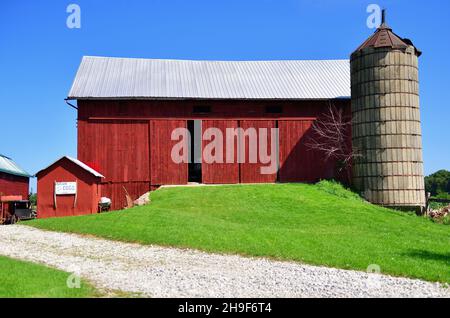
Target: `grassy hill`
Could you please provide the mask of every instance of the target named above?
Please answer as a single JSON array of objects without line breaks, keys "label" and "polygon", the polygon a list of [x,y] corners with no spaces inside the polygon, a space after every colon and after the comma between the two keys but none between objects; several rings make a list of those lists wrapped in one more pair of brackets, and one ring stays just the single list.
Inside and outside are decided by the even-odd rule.
[{"label": "grassy hill", "polygon": [[165,188],[151,194],[152,203],[147,206],[104,214],[54,219],[35,220],[26,224],[43,229],[94,235],[109,239],[160,245],[193,248],[212,252],[235,253],[252,256],[259,256],[348,269],[366,270],[370,264],[380,265],[382,273],[419,278],[433,281],[450,282],[450,227],[432,222],[416,216],[383,208],[366,203],[353,193],[334,183],[322,182],[315,185],[298,184],[238,185],[222,186]]},{"label": "grassy hill", "polygon": [[0,256],[0,298],[65,298],[92,297],[100,295],[92,286],[82,280],[79,288],[67,288],[67,280],[70,274],[65,272],[47,267],[42,265],[25,262],[12,259],[6,257]]}]

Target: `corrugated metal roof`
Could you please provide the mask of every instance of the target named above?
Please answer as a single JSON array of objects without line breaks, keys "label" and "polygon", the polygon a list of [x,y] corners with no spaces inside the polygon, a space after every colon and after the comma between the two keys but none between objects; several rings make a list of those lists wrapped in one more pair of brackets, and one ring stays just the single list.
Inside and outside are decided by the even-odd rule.
[{"label": "corrugated metal roof", "polygon": [[36,173],[37,176],[40,172],[41,172],[46,170],[52,166],[56,163],[63,159],[67,159],[71,161],[83,169],[95,176],[101,178],[105,178],[104,176],[95,170],[79,160],[71,157],[69,156],[63,156],[63,157],[57,160],[45,168]]},{"label": "corrugated metal roof", "polygon": [[31,175],[21,168],[10,158],[0,154],[0,172],[1,172],[13,175],[28,177]]},{"label": "corrugated metal roof", "polygon": [[71,89],[68,96],[69,99],[179,99],[319,99],[350,98],[350,65],[348,60],[284,61],[208,61],[143,59],[96,57],[84,57],[82,61]]}]

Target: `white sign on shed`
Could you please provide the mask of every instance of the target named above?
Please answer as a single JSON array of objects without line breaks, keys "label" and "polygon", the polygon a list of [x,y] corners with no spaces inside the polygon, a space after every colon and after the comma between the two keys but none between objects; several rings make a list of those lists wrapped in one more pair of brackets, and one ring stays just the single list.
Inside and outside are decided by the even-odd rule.
[{"label": "white sign on shed", "polygon": [[55,194],[58,195],[75,195],[77,192],[77,183],[75,182],[56,182],[55,185]]}]

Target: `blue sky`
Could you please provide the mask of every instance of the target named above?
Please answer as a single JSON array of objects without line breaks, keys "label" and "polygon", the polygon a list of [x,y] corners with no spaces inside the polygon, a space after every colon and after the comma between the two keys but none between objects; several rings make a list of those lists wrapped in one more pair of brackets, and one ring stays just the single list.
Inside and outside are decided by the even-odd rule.
[{"label": "blue sky", "polygon": [[[314,59],[345,59],[365,39],[374,31],[366,27],[367,5],[374,3],[388,9],[388,22],[400,36],[411,38],[424,53],[420,60],[421,104],[425,167],[427,175],[439,169],[450,169],[450,106],[450,59],[446,56],[450,53],[449,28],[450,1],[446,0],[413,1],[409,0],[375,1],[343,0],[137,0],[73,0],[69,1],[55,0],[3,0],[0,6],[0,153],[10,156],[29,172],[34,173],[65,154],[76,156],[76,112],[64,103],[80,61],[83,55],[156,58],[229,60]],[[81,29],[68,29],[66,8],[73,2],[81,7]]]}]

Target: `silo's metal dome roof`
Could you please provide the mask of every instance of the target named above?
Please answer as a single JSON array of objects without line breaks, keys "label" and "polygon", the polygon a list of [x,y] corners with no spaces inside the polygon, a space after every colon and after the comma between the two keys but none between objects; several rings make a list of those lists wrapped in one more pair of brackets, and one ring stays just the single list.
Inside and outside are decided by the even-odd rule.
[{"label": "silo's metal dome roof", "polygon": [[419,56],[423,53],[415,47],[411,40],[404,38],[402,38],[393,32],[391,28],[386,24],[385,19],[385,14],[383,11],[383,20],[381,25],[377,29],[373,35],[366,40],[363,44],[358,47],[354,53],[356,53],[364,49],[369,47],[378,48],[406,49],[410,46],[414,46],[417,56]]}]

